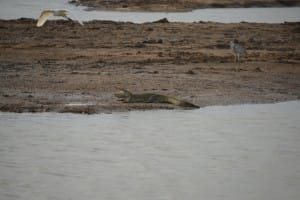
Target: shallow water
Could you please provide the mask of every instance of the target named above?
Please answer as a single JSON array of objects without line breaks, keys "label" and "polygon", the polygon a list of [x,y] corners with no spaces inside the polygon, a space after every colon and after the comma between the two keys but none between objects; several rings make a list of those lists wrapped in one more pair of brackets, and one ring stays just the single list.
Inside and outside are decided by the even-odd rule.
[{"label": "shallow water", "polygon": [[226,23],[248,22],[269,23],[298,22],[300,21],[300,7],[280,8],[237,8],[229,9],[231,8],[213,9],[201,9],[188,12],[167,13],[159,12],[119,12],[97,11],[85,11],[86,7],[75,7],[74,5],[68,4],[68,0],[50,0],[52,1],[44,0],[26,0],[28,1],[20,0],[0,0],[0,19],[15,19],[23,17],[35,19],[39,17],[41,11],[45,9],[68,9],[83,21],[88,21],[96,19],[101,20],[126,21],[137,23],[152,22],[166,17],[169,21],[176,22],[189,22],[208,21]]},{"label": "shallow water", "polygon": [[263,105],[217,106],[188,111],[141,111],[94,115],[61,114],[53,113],[32,114],[0,113],[0,197],[7,200],[22,199],[38,200],[43,199],[158,199],[181,199],[245,200],[262,199],[266,200],[299,199],[300,169],[300,101]]}]

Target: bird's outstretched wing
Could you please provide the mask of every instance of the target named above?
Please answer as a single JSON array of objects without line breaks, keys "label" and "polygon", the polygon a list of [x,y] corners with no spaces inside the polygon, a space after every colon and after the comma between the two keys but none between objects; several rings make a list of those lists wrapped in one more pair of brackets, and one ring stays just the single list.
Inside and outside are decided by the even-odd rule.
[{"label": "bird's outstretched wing", "polygon": [[73,18],[73,22],[75,20],[76,21],[81,25],[83,26],[84,24],[83,23],[73,12],[69,11],[68,10],[68,14],[71,18],[72,20]]},{"label": "bird's outstretched wing", "polygon": [[47,20],[49,17],[54,16],[54,12],[49,10],[46,10],[42,12],[39,18],[37,23],[37,27],[39,27],[43,26],[43,25]]}]

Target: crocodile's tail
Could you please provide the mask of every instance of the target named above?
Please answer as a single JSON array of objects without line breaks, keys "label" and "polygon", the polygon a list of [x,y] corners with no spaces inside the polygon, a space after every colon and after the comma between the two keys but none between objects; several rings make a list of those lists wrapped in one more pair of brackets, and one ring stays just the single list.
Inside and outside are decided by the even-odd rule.
[{"label": "crocodile's tail", "polygon": [[166,97],[166,102],[182,107],[191,108],[200,108],[200,107],[189,102],[183,100],[179,100],[175,98],[171,97],[166,96],[168,97]]}]

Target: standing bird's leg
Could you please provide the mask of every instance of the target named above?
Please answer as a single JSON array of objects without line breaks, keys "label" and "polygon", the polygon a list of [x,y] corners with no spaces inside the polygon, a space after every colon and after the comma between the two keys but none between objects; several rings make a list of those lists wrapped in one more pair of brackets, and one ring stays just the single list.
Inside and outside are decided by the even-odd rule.
[{"label": "standing bird's leg", "polygon": [[239,55],[235,53],[234,56],[235,54],[235,71],[238,71],[237,64],[237,57],[238,59],[237,55]]},{"label": "standing bird's leg", "polygon": [[238,53],[237,56],[238,65],[237,66],[237,70],[235,71],[239,71],[240,67],[239,69],[240,57],[240,53]]}]

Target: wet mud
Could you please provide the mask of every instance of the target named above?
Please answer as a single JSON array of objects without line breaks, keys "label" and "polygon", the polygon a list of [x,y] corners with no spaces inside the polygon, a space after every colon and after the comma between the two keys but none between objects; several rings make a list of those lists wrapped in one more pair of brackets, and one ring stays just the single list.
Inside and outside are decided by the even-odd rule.
[{"label": "wet mud", "polygon": [[[52,111],[56,112],[95,113],[143,109],[180,109],[174,105],[160,104],[125,103],[118,100],[114,95],[118,88],[124,88],[136,93],[152,93],[170,96],[188,101],[199,106],[240,104],[251,103],[266,103],[300,99],[300,23],[270,24],[241,23],[237,24],[203,23],[170,23],[164,20],[158,23],[151,23],[139,24],[105,21],[93,21],[86,23],[83,27],[76,23],[62,20],[56,21],[49,21],[41,28],[36,28],[36,20],[26,19],[18,20],[0,20],[0,110],[15,112],[41,112]],[[234,63],[234,57],[229,48],[229,42],[234,39],[238,39],[247,50],[247,56],[243,58],[241,63]]]}]

